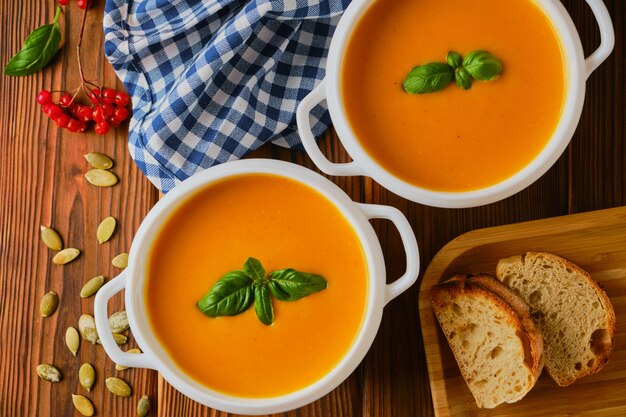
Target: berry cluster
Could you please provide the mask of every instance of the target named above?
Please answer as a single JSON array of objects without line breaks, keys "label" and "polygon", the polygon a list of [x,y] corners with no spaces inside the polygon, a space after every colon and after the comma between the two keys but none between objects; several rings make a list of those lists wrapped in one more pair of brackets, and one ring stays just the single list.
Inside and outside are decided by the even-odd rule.
[{"label": "berry cluster", "polygon": [[130,99],[128,94],[111,89],[94,88],[88,93],[92,106],[83,105],[75,102],[75,97],[67,92],[62,93],[57,104],[53,102],[52,93],[48,90],[41,90],[36,97],[37,103],[41,105],[43,112],[61,128],[65,128],[71,132],[86,132],[91,121],[95,124],[94,129],[97,134],[103,135],[107,133],[111,127],[116,128],[129,116],[128,106]]},{"label": "berry cluster", "polygon": [[[86,9],[92,6],[92,0],[76,0],[77,4],[78,7],[82,9]],[[57,0],[59,5],[64,6],[68,5],[70,2],[70,0]]]}]

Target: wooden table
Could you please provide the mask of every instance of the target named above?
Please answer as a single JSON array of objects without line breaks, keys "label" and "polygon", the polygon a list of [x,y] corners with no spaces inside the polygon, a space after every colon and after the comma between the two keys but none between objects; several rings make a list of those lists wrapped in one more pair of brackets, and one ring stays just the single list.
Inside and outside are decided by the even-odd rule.
[{"label": "wooden table", "polygon": [[[40,88],[69,89],[79,84],[73,45],[79,29],[81,12],[73,2],[62,28],[67,44],[50,67],[33,76],[17,78],[0,76],[0,417],[75,415],[70,393],[87,394],[77,383],[77,371],[82,362],[90,362],[98,368],[97,382],[89,396],[100,416],[134,416],[139,395],[148,394],[152,399],[154,416],[203,416],[226,415],[202,406],[174,391],[156,372],[134,369],[118,373],[132,384],[135,394],[132,399],[116,398],[104,388],[104,378],[117,373],[101,347],[83,343],[76,359],[63,344],[66,327],[76,324],[81,312],[93,312],[93,298],[82,300],[77,296],[84,280],[103,273],[109,280],[118,272],[109,264],[112,257],[129,249],[133,235],[159,195],[130,159],[126,144],[127,132],[122,127],[102,137],[92,134],[75,134],[59,130],[48,121],[34,101]],[[614,20],[617,42],[612,56],[589,78],[583,116],[569,148],[547,174],[527,189],[499,203],[473,209],[447,210],[413,204],[383,189],[369,178],[331,178],[356,201],[395,205],[408,217],[419,241],[423,269],[443,245],[466,230],[610,207],[626,204],[626,109],[624,7],[622,0],[605,0]],[[349,379],[326,397],[300,410],[284,414],[291,416],[429,416],[433,413],[417,309],[418,284],[387,306],[378,336],[364,361]],[[29,1],[5,1],[0,4],[0,55],[3,66],[18,48],[27,34],[37,26],[53,19],[52,1]],[[101,19],[104,1],[98,0],[84,39],[86,75],[112,87],[121,88],[102,51]],[[88,185],[82,176],[88,169],[82,155],[95,150],[115,157],[115,171],[121,183],[107,190]],[[61,268],[51,263],[51,254],[38,239],[39,224],[51,225],[61,233],[66,243],[84,251],[79,260]],[[404,267],[404,256],[396,230],[386,222],[373,221],[386,255],[387,268],[392,278],[400,275]],[[590,52],[599,42],[599,34],[590,11],[583,0],[564,0],[582,37],[585,50]],[[119,219],[121,228],[109,244],[99,245],[94,236],[99,221],[110,214]],[[269,146],[257,151],[256,156],[288,160],[316,169],[306,155]],[[63,381],[55,385],[38,379],[34,368],[41,362],[55,363],[64,373]],[[39,313],[40,299],[50,289],[60,294],[60,308],[51,318],[42,319]],[[320,143],[328,156],[337,161],[350,160],[331,131]],[[112,301],[111,309],[124,308],[120,295]]]}]

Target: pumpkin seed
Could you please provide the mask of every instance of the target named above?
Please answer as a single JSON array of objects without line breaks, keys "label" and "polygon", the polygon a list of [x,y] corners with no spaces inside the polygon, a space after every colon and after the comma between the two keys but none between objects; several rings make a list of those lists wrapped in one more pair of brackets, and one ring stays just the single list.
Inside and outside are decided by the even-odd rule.
[{"label": "pumpkin seed", "polygon": [[113,217],[107,217],[102,221],[98,227],[97,232],[97,238],[99,243],[102,244],[106,242],[110,239],[114,232],[116,227],[116,219]]},{"label": "pumpkin seed", "polygon": [[59,251],[63,248],[62,241],[60,236],[57,231],[51,228],[41,225],[40,228],[40,235],[42,240],[47,247],[52,250]]},{"label": "pumpkin seed", "polygon": [[52,262],[58,265],[63,265],[68,263],[74,260],[80,254],[80,250],[75,248],[65,248],[59,252],[53,257]]},{"label": "pumpkin seed", "polygon": [[79,380],[80,384],[83,388],[89,392],[93,386],[95,382],[95,371],[92,365],[88,363],[83,363],[79,370]]},{"label": "pumpkin seed", "polygon": [[37,373],[41,379],[50,382],[59,382],[62,378],[61,374],[58,369],[54,366],[50,364],[39,364],[36,369]]},{"label": "pumpkin seed", "polygon": [[[126,344],[128,339],[127,336],[121,334],[113,333],[112,334],[113,338],[115,342],[118,346]],[[101,345],[102,344],[101,339],[97,339],[96,343]]]},{"label": "pumpkin seed", "polygon": [[51,291],[51,292],[46,293],[42,299],[40,306],[40,312],[43,317],[48,317],[52,315],[56,310],[59,302],[57,293]]},{"label": "pumpkin seed", "polygon": [[101,275],[90,279],[90,280],[85,283],[80,292],[80,298],[86,298],[90,297],[96,293],[102,286],[104,282],[104,277]]},{"label": "pumpkin seed", "polygon": [[128,263],[128,253],[121,253],[113,258],[112,261],[112,265],[118,268],[124,269],[127,267]]},{"label": "pumpkin seed", "polygon": [[129,329],[129,325],[126,311],[122,310],[115,313],[108,318],[109,327],[112,333],[121,333]]},{"label": "pumpkin seed", "polygon": [[150,410],[150,403],[149,398],[147,395],[143,395],[140,399],[137,406],[137,413],[138,417],[146,417]]},{"label": "pumpkin seed", "polygon": [[131,387],[123,380],[119,378],[115,377],[110,377],[105,380],[106,386],[110,392],[118,396],[126,397],[130,397],[132,393]]},{"label": "pumpkin seed", "polygon": [[84,416],[89,417],[93,416],[95,411],[92,402],[87,398],[81,395],[72,394],[72,400],[75,407],[78,412]]},{"label": "pumpkin seed", "polygon": [[91,166],[98,169],[107,170],[113,167],[113,160],[105,154],[97,153],[93,153],[85,154],[84,157]]},{"label": "pumpkin seed", "polygon": [[78,327],[81,335],[83,339],[95,345],[98,340],[98,334],[96,328],[95,321],[94,317],[88,314],[83,314],[79,319]]},{"label": "pumpkin seed", "polygon": [[[128,353],[133,354],[137,354],[141,353],[141,350],[137,348],[132,348],[125,352]],[[116,364],[115,369],[118,371],[122,371],[130,368],[130,367],[122,365]]]},{"label": "pumpkin seed", "polygon": [[118,180],[115,174],[109,171],[101,169],[93,169],[84,174],[87,181],[93,185],[101,187],[109,187],[117,184]]},{"label": "pumpkin seed", "polygon": [[71,353],[76,356],[78,350],[80,345],[80,338],[77,330],[73,327],[68,327],[66,331],[65,338],[66,344]]}]

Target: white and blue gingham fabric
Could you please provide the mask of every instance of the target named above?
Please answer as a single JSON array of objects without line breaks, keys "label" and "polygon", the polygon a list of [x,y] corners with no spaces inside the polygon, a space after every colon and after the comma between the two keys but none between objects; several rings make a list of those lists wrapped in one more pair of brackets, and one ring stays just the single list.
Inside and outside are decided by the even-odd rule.
[{"label": "white and blue gingham fabric", "polygon": [[[331,36],[340,16],[351,0],[107,0],[104,19],[105,53],[132,98],[133,114],[129,128],[129,150],[137,165],[159,189],[165,192],[196,172],[216,164],[239,158],[268,141],[293,148],[301,146],[295,125],[295,112],[298,104],[324,76],[325,62]],[[331,122],[325,108],[319,106],[312,112],[315,135],[321,135]]]}]

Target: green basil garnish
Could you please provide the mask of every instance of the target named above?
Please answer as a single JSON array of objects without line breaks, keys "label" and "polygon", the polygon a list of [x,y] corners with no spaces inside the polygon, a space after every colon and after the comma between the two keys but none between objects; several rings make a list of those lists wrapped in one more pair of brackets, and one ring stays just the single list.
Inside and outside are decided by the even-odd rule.
[{"label": "green basil garnish", "polygon": [[261,263],[258,259],[250,257],[246,261],[243,266],[243,272],[247,275],[254,280],[262,280],[265,276],[266,272]]},{"label": "green basil garnish", "polygon": [[61,12],[61,8],[57,6],[54,19],[52,23],[44,25],[36,29],[28,36],[19,52],[11,58],[4,69],[4,74],[12,76],[20,76],[33,74],[46,66],[51,60],[58,50],[61,39],[61,33],[58,24],[58,20]]},{"label": "green basil garnish", "polygon": [[293,269],[285,269],[270,273],[269,287],[273,296],[282,301],[295,301],[314,293],[323,290],[327,287],[327,282],[323,277],[313,274],[300,272]]},{"label": "green basil garnish", "polygon": [[405,78],[402,85],[405,92],[412,94],[426,94],[442,90],[446,87],[454,80],[458,86],[466,90],[471,88],[473,80],[488,81],[495,79],[502,73],[502,63],[496,56],[486,51],[478,50],[469,53],[464,59],[460,54],[454,51],[448,52],[445,63],[436,62],[414,67]]},{"label": "green basil garnish", "polygon": [[240,314],[248,309],[253,302],[254,296],[252,286],[254,281],[242,271],[232,271],[220,278],[212,288],[197,304],[198,308],[206,315],[212,317],[227,316]]},{"label": "green basil garnish", "polygon": [[273,309],[271,301],[270,292],[267,287],[267,283],[261,283],[254,286],[254,294],[255,298],[254,301],[255,311],[258,318],[263,324],[267,325],[271,325],[274,320],[274,316]]},{"label": "green basil garnish", "polygon": [[412,94],[423,94],[435,92],[443,89],[450,83],[453,77],[453,72],[451,67],[447,64],[435,62],[415,67],[412,69],[403,82],[403,87],[406,92]]},{"label": "green basil garnish", "polygon": [[197,303],[197,307],[206,315],[210,317],[215,317],[236,315],[245,311],[254,303],[256,315],[262,323],[269,325],[273,323],[274,317],[271,295],[282,301],[295,301],[327,288],[327,282],[322,276],[290,269],[277,270],[271,273],[266,278],[266,272],[261,263],[258,259],[250,257],[245,262],[242,270],[231,271],[218,280],[207,294]]},{"label": "green basil garnish", "polygon": [[469,53],[463,61],[463,66],[471,75],[474,79],[484,81],[489,81],[494,79],[500,75],[502,71],[502,64],[499,59],[492,54],[486,51],[478,50]]},{"label": "green basil garnish", "polygon": [[447,56],[446,58],[447,64],[455,70],[462,65],[463,60],[462,56],[458,53],[454,51],[450,51]]},{"label": "green basil garnish", "polygon": [[460,67],[455,70],[455,81],[458,86],[466,90],[471,88],[472,82],[472,77],[468,71],[464,68]]}]

